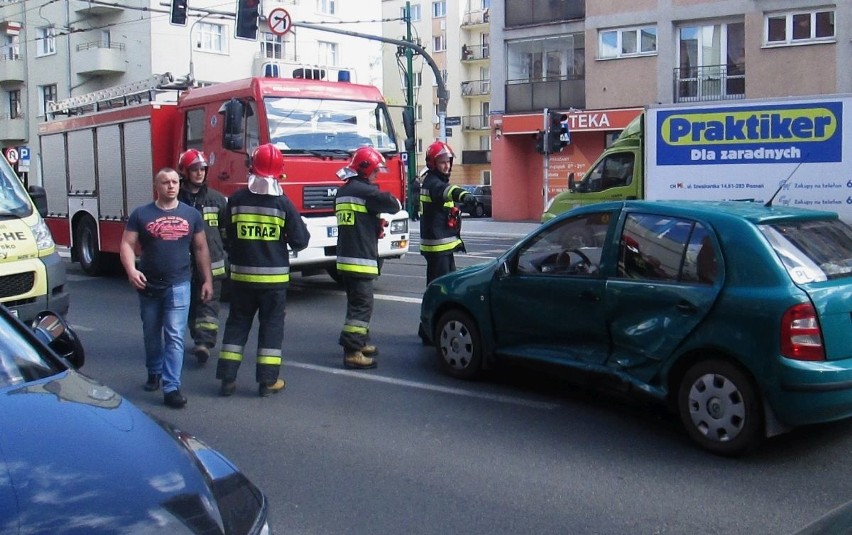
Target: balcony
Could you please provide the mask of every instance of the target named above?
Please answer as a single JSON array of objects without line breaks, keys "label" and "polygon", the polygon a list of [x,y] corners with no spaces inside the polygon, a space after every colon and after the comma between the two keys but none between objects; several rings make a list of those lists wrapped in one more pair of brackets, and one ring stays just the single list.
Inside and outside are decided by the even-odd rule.
[{"label": "balcony", "polygon": [[126,52],[124,43],[107,43],[99,41],[78,44],[76,48],[77,53],[75,59],[77,73],[83,75],[99,75],[118,74],[126,72]]},{"label": "balcony", "polygon": [[551,24],[568,21],[585,19],[585,0],[505,0],[505,24],[507,28],[543,24]]},{"label": "balcony", "polygon": [[462,117],[462,126],[464,130],[488,130],[490,126],[489,123],[489,117],[485,115],[473,115]]},{"label": "balcony", "polygon": [[0,115],[0,141],[8,143],[11,142],[25,141],[27,139],[26,134],[26,126],[24,117],[22,114],[18,114],[14,117],[6,114],[4,115]]},{"label": "balcony", "polygon": [[732,64],[728,65],[711,65],[673,69],[674,102],[688,102],[730,100],[744,99],[745,95],[745,64]]},{"label": "balcony", "polygon": [[506,112],[539,112],[545,107],[555,109],[586,108],[585,93],[585,78],[576,76],[571,77],[564,76],[533,80],[525,79],[509,80],[505,86],[506,96]]},{"label": "balcony", "polygon": [[98,16],[115,14],[123,12],[125,8],[120,2],[110,3],[110,5],[99,3],[90,2],[86,0],[71,0],[71,8],[73,11],[81,16]]},{"label": "balcony", "polygon": [[461,86],[462,96],[466,98],[471,98],[491,95],[490,94],[490,80],[478,80],[474,81],[470,81],[462,82]]},{"label": "balcony", "polygon": [[472,45],[462,44],[461,59],[465,62],[471,62],[489,60],[490,56],[490,45]]},{"label": "balcony", "polygon": [[462,29],[482,29],[489,26],[489,9],[485,7],[485,9],[477,11],[465,13],[462,20],[461,25]]},{"label": "balcony", "polygon": [[491,150],[462,150],[462,164],[491,164]]},{"label": "balcony", "polygon": [[13,83],[21,83],[25,81],[24,66],[24,61],[16,54],[9,55],[5,54],[0,55],[0,84]]}]

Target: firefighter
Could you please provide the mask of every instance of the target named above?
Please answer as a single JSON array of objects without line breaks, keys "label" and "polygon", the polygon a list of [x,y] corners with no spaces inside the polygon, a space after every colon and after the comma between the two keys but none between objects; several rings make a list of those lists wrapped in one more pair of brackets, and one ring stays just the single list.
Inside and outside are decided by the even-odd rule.
[{"label": "firefighter", "polygon": [[422,181],[420,196],[422,211],[420,222],[420,252],[425,257],[427,265],[427,285],[437,277],[456,270],[453,253],[457,250],[464,251],[464,244],[460,237],[461,225],[461,212],[454,204],[460,202],[470,205],[475,205],[475,197],[459,186],[448,183],[455,155],[449,145],[437,140],[427,148],[426,155],[427,169]]},{"label": "firefighter", "polygon": [[230,306],[217,366],[216,378],[221,380],[220,395],[229,396],[235,392],[238,369],[243,359],[246,344],[256,313],[259,321],[256,361],[256,380],[259,384],[258,392],[261,397],[284,390],[285,381],[279,378],[282,356],[283,331],[286,307],[286,294],[290,276],[288,247],[296,252],[307,247],[310,237],[307,227],[293,203],[284,193],[278,180],[284,178],[284,159],[282,153],[271,143],[258,146],[252,153],[247,187],[236,192],[228,201],[226,213],[231,292]]},{"label": "firefighter", "polygon": [[222,281],[226,275],[224,242],[225,222],[223,218],[226,208],[227,201],[221,193],[208,187],[206,176],[208,164],[202,152],[191,148],[180,155],[177,168],[181,176],[181,188],[178,199],[193,207],[201,213],[205,226],[205,231],[210,255],[213,280],[213,297],[205,303],[200,298],[200,290],[203,279],[195,270],[192,278],[189,320],[189,330],[194,342],[193,352],[199,364],[203,365],[208,361],[211,349],[215,346],[218,334]]},{"label": "firefighter", "polygon": [[366,146],[356,150],[348,166],[338,171],[338,176],[347,183],[337,191],[335,206],[338,229],[337,258],[336,268],[344,284],[347,297],[346,314],[339,341],[344,350],[344,368],[368,369],[377,367],[375,357],[378,353],[376,346],[369,344],[369,326],[373,310],[374,292],[374,281],[379,276],[378,241],[383,234],[387,222],[380,217],[381,213],[396,214],[401,208],[401,204],[392,194],[380,190],[375,181],[379,173],[387,171],[384,157],[374,148]]}]

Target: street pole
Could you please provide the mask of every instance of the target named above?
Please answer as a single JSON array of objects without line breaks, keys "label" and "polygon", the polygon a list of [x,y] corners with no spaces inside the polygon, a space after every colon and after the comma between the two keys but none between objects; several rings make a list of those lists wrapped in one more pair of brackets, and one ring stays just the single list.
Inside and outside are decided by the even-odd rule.
[{"label": "street pole", "polygon": [[[407,166],[408,178],[408,191],[409,191],[407,207],[409,214],[415,214],[419,203],[419,192],[415,189],[414,185],[417,173],[416,146],[413,149],[407,152],[408,156]],[[413,117],[417,118],[414,107],[413,72],[413,52],[411,48],[405,48],[406,62],[406,104],[410,111]],[[405,6],[406,40],[412,42],[411,15],[410,1],[407,1]]]},{"label": "street pole", "polygon": [[193,31],[196,25],[212,13],[206,13],[195,21],[194,21],[190,27],[189,34],[190,47],[189,60],[189,78],[188,82],[190,86],[194,87],[196,86],[196,82],[194,70],[193,55],[194,45],[193,41],[192,36]]},{"label": "street pole", "polygon": [[542,211],[546,207],[548,202],[549,176],[549,168],[550,152],[548,144],[548,141],[549,109],[544,107],[543,120],[543,125],[542,134],[544,137],[543,145],[545,154],[544,155],[544,163],[543,170],[544,168],[543,183],[543,206]]}]

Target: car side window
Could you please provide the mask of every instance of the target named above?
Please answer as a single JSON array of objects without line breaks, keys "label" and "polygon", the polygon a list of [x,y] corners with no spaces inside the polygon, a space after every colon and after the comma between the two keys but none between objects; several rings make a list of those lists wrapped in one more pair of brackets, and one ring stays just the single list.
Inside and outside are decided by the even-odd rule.
[{"label": "car side window", "polygon": [[621,278],[678,282],[693,282],[713,285],[717,276],[717,264],[716,253],[708,231],[702,224],[689,220],[654,214],[639,214],[633,213],[626,216],[619,247],[617,276]]},{"label": "car side window", "polygon": [[518,274],[549,276],[596,276],[600,269],[603,248],[612,216],[609,212],[584,215],[570,218],[552,226],[532,239],[518,252],[516,270]]}]

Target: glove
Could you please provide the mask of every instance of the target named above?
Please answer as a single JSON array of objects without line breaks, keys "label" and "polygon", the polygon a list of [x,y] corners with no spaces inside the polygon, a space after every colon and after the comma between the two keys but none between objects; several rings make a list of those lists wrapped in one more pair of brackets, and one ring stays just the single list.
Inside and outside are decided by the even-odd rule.
[{"label": "glove", "polygon": [[468,207],[472,207],[476,205],[476,200],[473,195],[469,194],[468,194],[463,197],[462,201],[464,205]]}]

